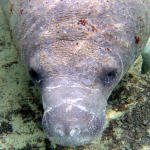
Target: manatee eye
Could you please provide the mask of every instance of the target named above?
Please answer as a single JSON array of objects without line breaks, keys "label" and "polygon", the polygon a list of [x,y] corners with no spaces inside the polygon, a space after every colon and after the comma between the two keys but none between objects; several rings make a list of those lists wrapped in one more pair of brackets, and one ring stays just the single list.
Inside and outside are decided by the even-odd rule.
[{"label": "manatee eye", "polygon": [[32,78],[33,82],[38,83],[40,83],[41,79],[40,74],[39,76],[39,72],[38,74],[35,70],[31,69],[30,71],[29,69],[29,73],[31,77],[31,80]]},{"label": "manatee eye", "polygon": [[117,76],[117,70],[116,69],[112,69],[110,70],[105,70],[99,77],[102,83],[106,86],[108,86],[112,84],[116,78]]}]

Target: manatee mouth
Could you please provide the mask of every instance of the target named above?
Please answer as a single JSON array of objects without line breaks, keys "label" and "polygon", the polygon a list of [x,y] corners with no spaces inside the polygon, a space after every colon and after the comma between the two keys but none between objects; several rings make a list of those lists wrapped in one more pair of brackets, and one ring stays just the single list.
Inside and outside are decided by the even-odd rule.
[{"label": "manatee mouth", "polygon": [[78,146],[90,143],[93,139],[99,135],[103,130],[103,126],[105,121],[105,110],[103,110],[101,114],[97,115],[93,113],[89,112],[85,109],[84,110],[81,106],[67,103],[63,103],[63,104],[51,109],[44,112],[43,121],[42,119],[43,128],[45,132],[53,143],[65,146]]}]

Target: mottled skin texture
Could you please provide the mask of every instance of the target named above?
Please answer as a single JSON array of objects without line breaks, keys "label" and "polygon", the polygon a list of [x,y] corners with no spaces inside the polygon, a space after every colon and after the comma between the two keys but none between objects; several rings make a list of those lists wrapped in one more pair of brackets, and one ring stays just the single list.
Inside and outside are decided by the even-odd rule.
[{"label": "mottled skin texture", "polygon": [[115,87],[133,62],[144,48],[150,34],[150,18],[148,10],[150,4],[149,0],[63,0],[1,0],[0,3],[5,13],[10,29],[11,36],[18,50],[22,60],[30,74],[32,79],[41,93],[43,101],[44,112],[43,121],[43,125],[45,132],[52,141],[57,144],[71,146],[82,145],[90,142],[102,133],[105,120],[105,112],[108,98]]}]

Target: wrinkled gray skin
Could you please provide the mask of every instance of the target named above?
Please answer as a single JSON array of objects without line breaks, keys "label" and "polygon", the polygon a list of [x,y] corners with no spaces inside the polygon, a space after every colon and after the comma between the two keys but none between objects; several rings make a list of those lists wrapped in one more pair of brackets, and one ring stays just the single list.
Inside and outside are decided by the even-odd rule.
[{"label": "wrinkled gray skin", "polygon": [[0,0],[1,5],[3,9],[10,27],[11,36],[20,55],[22,60],[30,74],[32,79],[41,93],[43,102],[44,112],[42,124],[45,132],[54,143],[67,146],[74,146],[83,145],[91,142],[96,137],[102,133],[105,120],[105,112],[107,104],[107,100],[116,85],[127,71],[129,67],[144,48],[148,39],[150,31],[150,24],[148,8],[149,6],[149,0],[10,0]]}]

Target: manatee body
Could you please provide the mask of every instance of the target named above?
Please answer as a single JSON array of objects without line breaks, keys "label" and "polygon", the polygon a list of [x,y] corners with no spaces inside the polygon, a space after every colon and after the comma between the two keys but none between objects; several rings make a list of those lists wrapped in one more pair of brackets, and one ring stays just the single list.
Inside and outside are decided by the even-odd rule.
[{"label": "manatee body", "polygon": [[[39,90],[42,96],[44,112],[42,124],[45,132],[54,143],[67,146],[75,146],[87,144],[102,133],[105,120],[105,112],[107,104],[107,100],[115,86],[116,86],[130,66],[145,47],[150,34],[150,18],[149,14],[150,4],[149,0],[0,0],[0,2],[10,28],[10,33],[21,58],[27,69],[33,81]],[[146,63],[150,61],[143,61],[143,65]],[[150,55],[148,48],[147,51]]]}]

